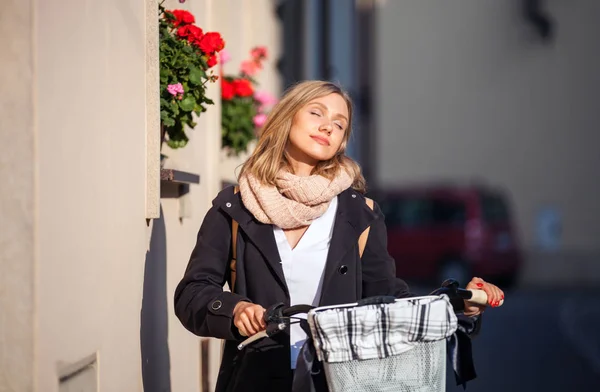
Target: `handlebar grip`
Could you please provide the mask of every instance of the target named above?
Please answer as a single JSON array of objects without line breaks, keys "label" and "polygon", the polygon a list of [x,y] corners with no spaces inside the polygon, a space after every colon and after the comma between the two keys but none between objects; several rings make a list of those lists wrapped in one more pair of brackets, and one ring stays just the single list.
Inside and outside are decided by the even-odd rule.
[{"label": "handlebar grip", "polygon": [[[466,292],[470,293],[470,296],[466,295],[465,298],[467,301],[472,303],[485,306],[488,305],[488,298],[486,292],[483,290],[464,290],[464,292]],[[502,300],[501,300],[498,306],[502,305],[504,301]]]}]

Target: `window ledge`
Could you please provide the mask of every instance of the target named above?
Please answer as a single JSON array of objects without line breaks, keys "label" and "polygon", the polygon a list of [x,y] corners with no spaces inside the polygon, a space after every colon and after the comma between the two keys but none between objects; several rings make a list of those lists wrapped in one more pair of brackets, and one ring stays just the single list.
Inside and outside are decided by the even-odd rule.
[{"label": "window ledge", "polygon": [[200,176],[194,173],[177,170],[171,169],[161,169],[160,173],[160,177],[161,183],[193,184],[200,184]]}]

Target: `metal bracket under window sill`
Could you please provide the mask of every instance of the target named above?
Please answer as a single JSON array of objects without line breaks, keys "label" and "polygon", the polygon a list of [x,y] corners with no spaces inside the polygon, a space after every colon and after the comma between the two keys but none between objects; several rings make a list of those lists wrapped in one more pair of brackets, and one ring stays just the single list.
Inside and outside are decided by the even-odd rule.
[{"label": "metal bracket under window sill", "polygon": [[179,200],[179,219],[188,218],[192,216],[190,194],[190,185],[200,183],[200,177],[198,174],[172,169],[161,169],[160,174],[161,184],[160,195],[161,199],[171,199],[175,198]]}]

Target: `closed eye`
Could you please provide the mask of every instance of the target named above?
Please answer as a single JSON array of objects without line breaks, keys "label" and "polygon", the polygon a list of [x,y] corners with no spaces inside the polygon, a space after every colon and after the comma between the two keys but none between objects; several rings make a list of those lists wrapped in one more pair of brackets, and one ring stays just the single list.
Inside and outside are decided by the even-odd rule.
[{"label": "closed eye", "polygon": [[319,117],[321,116],[321,113],[317,111],[311,111],[311,114]]}]

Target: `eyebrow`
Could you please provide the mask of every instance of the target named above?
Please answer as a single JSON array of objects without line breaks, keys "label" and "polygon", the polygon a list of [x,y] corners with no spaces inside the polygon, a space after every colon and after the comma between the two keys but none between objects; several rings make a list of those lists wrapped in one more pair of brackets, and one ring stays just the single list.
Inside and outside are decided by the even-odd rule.
[{"label": "eyebrow", "polygon": [[[312,102],[308,104],[311,105],[316,105],[322,108],[323,110],[328,111],[329,111],[327,107],[323,104],[319,102]],[[335,117],[339,117],[344,120],[348,123],[348,119],[343,115],[339,113],[335,115],[337,116]]]}]

